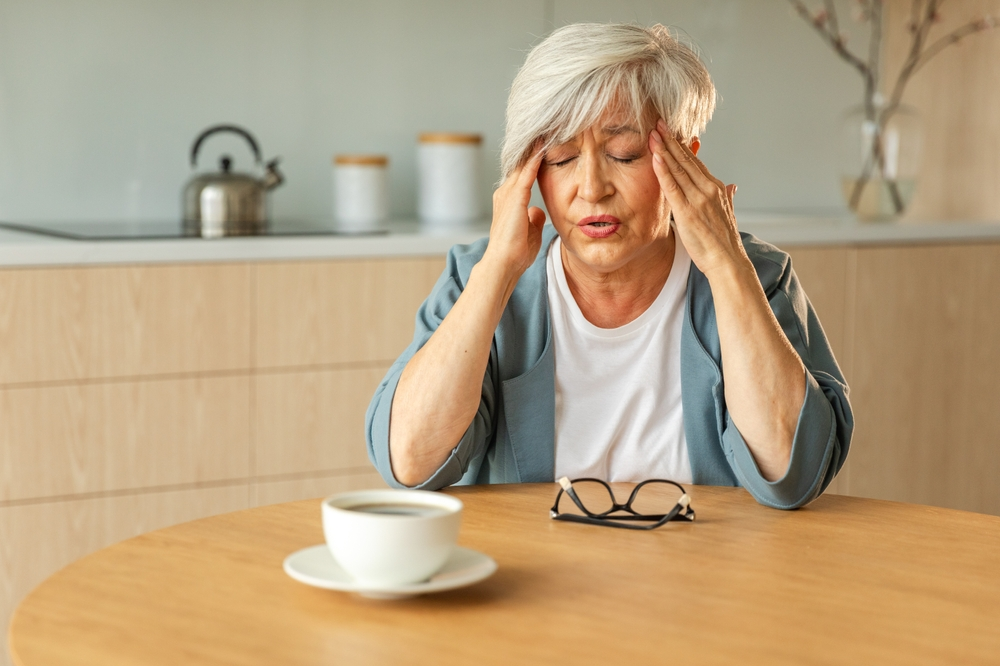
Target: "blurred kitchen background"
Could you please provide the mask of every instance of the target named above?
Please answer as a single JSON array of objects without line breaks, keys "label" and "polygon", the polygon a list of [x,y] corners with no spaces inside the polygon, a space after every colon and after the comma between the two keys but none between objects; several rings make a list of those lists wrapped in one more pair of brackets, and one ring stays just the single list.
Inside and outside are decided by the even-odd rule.
[{"label": "blurred kitchen background", "polygon": [[[265,157],[280,156],[287,183],[272,194],[273,218],[331,218],[331,156],[335,153],[384,153],[390,157],[390,215],[401,219],[416,215],[416,136],[424,130],[465,131],[483,133],[486,176],[482,194],[485,211],[495,179],[507,89],[528,49],[554,27],[577,21],[630,21],[671,25],[701,50],[720,93],[718,109],[704,136],[704,159],[722,180],[739,183],[738,206],[744,209],[844,214],[837,167],[838,120],[844,109],[861,101],[861,78],[832,52],[783,0],[365,0],[150,0],[0,0],[0,220],[179,220],[181,187],[191,174],[187,158],[192,141],[202,129],[223,121],[244,126],[257,136]],[[221,135],[207,142],[200,167],[213,170],[216,154],[231,153],[237,169],[251,168],[247,148],[238,137]],[[922,72],[911,92],[935,77],[930,69],[954,67],[969,50],[991,48],[991,37],[975,37]],[[941,95],[930,118],[957,125],[969,120],[961,101],[974,93]],[[918,199],[914,214],[969,218],[997,216],[997,205],[968,204],[960,210],[922,210]],[[977,119],[991,127],[992,176],[999,176],[1000,132],[995,115]],[[859,47],[868,28],[843,20]]]},{"label": "blurred kitchen background", "polygon": [[[508,87],[529,49],[555,27],[578,21],[628,21],[672,25],[701,51],[721,95],[701,156],[720,179],[740,185],[736,205],[742,226],[788,251],[851,387],[857,427],[848,462],[827,492],[1000,514],[1000,422],[995,395],[1000,349],[1000,29],[971,37],[941,54],[914,78],[904,97],[924,118],[926,148],[914,200],[901,222],[870,224],[852,220],[840,194],[840,115],[861,102],[862,80],[781,0],[0,0],[0,222],[55,221],[179,221],[192,141],[209,125],[234,122],[255,134],[265,160],[279,155],[286,183],[271,193],[272,219],[332,222],[331,156],[347,152],[389,156],[390,215],[398,221],[417,216],[417,134],[430,131],[483,134],[482,210],[489,211]],[[485,234],[484,225],[435,236],[411,224],[408,231],[358,237],[79,241],[4,230],[0,233],[0,629],[24,595],[58,569],[99,548],[160,527],[213,514],[381,484],[364,445],[364,409],[386,370],[411,339],[415,312],[442,271],[448,247]],[[887,70],[896,72],[907,49],[908,0],[887,0],[884,53]],[[215,135],[202,147],[200,171],[215,171],[219,154],[230,153],[236,170],[255,171],[246,144],[237,136]],[[936,35],[986,13],[1000,17],[1000,0],[948,0]],[[863,51],[868,28],[847,18],[855,0],[837,0],[850,46]],[[0,634],[0,666],[9,663],[4,634]]]}]

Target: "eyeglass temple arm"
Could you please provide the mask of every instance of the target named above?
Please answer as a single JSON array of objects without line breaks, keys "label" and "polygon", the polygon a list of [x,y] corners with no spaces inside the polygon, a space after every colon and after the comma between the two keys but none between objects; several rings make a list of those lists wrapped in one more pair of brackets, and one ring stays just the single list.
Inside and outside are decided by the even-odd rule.
[{"label": "eyeglass temple arm", "polygon": [[577,507],[587,515],[591,515],[590,511],[586,509],[573,488],[571,482],[568,477],[564,476],[558,480],[558,482],[564,491],[571,499]]}]

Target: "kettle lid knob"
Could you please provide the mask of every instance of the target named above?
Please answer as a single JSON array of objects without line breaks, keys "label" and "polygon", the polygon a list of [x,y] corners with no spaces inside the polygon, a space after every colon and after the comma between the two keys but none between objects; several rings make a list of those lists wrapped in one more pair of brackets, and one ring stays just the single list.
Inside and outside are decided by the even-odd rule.
[{"label": "kettle lid knob", "polygon": [[223,155],[220,160],[220,168],[223,173],[230,173],[232,162],[232,158],[227,155]]}]

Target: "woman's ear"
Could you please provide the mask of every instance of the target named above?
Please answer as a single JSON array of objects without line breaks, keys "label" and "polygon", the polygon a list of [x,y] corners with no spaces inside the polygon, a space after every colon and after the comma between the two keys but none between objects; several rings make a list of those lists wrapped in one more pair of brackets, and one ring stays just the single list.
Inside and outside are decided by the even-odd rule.
[{"label": "woman's ear", "polygon": [[691,139],[689,146],[693,154],[697,157],[701,144],[699,138],[696,136]]}]

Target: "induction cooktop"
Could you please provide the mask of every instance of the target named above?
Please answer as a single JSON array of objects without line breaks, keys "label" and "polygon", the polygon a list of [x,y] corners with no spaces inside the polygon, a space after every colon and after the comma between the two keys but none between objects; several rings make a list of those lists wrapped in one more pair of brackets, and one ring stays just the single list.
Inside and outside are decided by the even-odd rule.
[{"label": "induction cooktop", "polygon": [[[19,223],[13,222],[0,222],[1,228],[73,240],[121,240],[202,238],[190,229],[185,229],[181,221],[138,221],[120,220],[115,221],[36,221]],[[386,233],[385,229],[361,232],[340,230],[332,227],[331,221],[315,220],[278,220],[271,223],[267,229],[256,235],[269,237],[323,235],[369,235]]]}]

